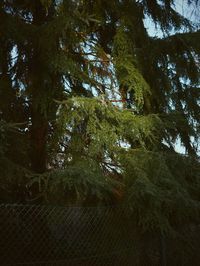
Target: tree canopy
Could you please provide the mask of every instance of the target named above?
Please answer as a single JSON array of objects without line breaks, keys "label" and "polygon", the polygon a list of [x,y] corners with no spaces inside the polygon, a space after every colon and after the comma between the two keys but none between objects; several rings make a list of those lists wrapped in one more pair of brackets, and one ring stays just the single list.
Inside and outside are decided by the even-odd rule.
[{"label": "tree canopy", "polygon": [[[59,202],[64,203],[78,201],[90,204],[99,200],[110,202],[128,200],[134,214],[136,222],[143,228],[152,228],[167,231],[181,223],[189,221],[196,222],[199,218],[200,186],[198,148],[200,133],[199,123],[200,105],[199,69],[200,63],[200,33],[197,23],[191,21],[176,11],[176,2],[172,0],[114,0],[110,1],[76,0],[3,0],[0,4],[0,162],[0,185],[1,201],[15,201],[20,202],[36,199],[40,201]],[[162,37],[152,37],[148,32],[145,20],[150,20],[164,33]],[[175,148],[178,140],[185,149],[185,154],[179,154]],[[185,5],[190,5],[192,1],[185,1]]]}]

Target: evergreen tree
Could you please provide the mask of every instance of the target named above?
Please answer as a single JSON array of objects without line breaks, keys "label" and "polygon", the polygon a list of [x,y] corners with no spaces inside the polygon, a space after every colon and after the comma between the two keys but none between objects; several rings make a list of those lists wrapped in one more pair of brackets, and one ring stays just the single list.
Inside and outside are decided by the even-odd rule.
[{"label": "evergreen tree", "polygon": [[[1,140],[0,144],[2,200],[22,201],[37,197],[41,200],[65,202],[77,200],[90,203],[97,198],[110,200],[127,198],[133,211],[136,224],[145,230],[150,229],[172,232],[184,219],[185,223],[199,221],[199,164],[198,157],[200,98],[199,79],[200,33],[195,24],[175,11],[175,0],[110,1],[36,0],[32,1],[20,0],[5,0],[0,2],[0,96]],[[144,22],[145,18],[150,19],[158,26],[163,34],[162,38],[150,37]],[[187,151],[185,155],[178,154],[175,149],[178,139]]]}]

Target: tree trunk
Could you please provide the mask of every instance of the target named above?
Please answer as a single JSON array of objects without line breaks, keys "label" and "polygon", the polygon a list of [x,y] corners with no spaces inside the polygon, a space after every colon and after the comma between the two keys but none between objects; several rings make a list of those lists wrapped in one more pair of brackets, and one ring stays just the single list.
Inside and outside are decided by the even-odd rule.
[{"label": "tree trunk", "polygon": [[[42,60],[42,52],[37,41],[37,35],[33,37],[32,48],[30,56],[29,71],[31,98],[31,130],[31,153],[30,157],[31,161],[31,167],[34,172],[38,173],[42,173],[46,171],[47,158],[46,145],[47,147],[48,124],[48,119],[47,102],[43,97],[47,97],[45,89],[46,89],[45,82],[45,71],[44,64]],[[40,1],[35,0],[33,7],[33,19],[32,23],[37,27],[39,27],[44,24],[47,20],[46,12]]]}]

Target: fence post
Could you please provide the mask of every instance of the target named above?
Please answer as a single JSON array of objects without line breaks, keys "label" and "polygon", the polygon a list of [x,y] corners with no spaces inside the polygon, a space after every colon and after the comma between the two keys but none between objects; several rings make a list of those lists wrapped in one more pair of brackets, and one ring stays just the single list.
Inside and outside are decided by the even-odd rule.
[{"label": "fence post", "polygon": [[167,262],[166,251],[166,239],[164,234],[162,232],[160,235],[160,265],[163,266],[167,266]]}]

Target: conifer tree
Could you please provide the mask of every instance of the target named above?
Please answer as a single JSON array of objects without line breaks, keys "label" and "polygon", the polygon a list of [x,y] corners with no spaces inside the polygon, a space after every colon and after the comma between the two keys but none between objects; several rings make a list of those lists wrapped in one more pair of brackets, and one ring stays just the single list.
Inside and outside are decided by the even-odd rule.
[{"label": "conifer tree", "polygon": [[[135,216],[136,223],[145,230],[151,228],[163,231],[171,231],[182,222],[183,216],[186,223],[198,221],[199,215],[199,164],[198,157],[200,98],[199,77],[200,33],[196,25],[175,10],[176,6],[174,0],[110,1],[36,0],[32,1],[20,0],[5,0],[0,3],[0,125],[1,190],[2,200],[23,201],[31,197],[49,201],[65,202],[77,199],[91,203],[94,198],[106,199],[123,198],[128,200]],[[151,19],[164,35],[160,38],[152,37],[147,30],[143,19]],[[176,152],[176,143],[179,139],[187,153],[183,156]]]}]

